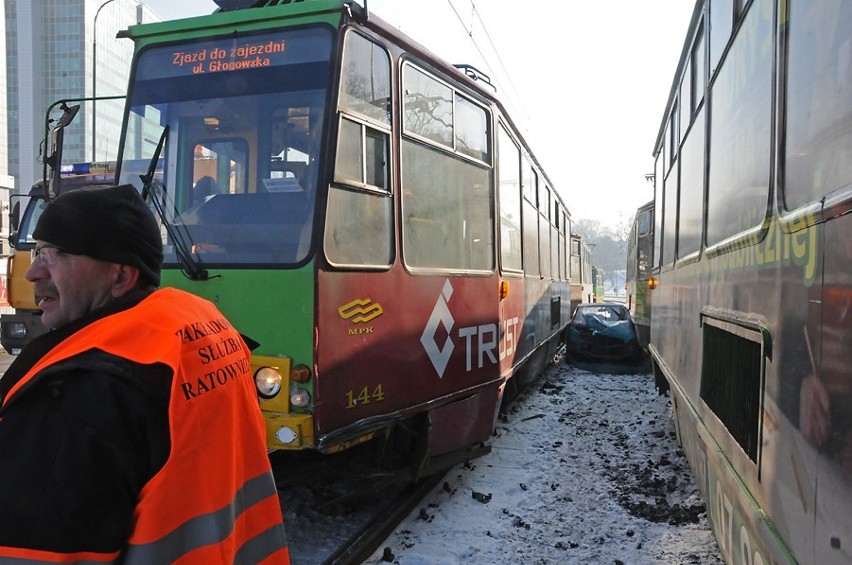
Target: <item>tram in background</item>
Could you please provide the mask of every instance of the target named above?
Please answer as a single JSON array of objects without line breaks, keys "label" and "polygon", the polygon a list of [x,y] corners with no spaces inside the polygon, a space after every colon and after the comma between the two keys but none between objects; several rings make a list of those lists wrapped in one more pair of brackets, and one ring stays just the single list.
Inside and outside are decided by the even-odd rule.
[{"label": "tram in background", "polygon": [[650,276],[654,235],[654,202],[650,201],[638,208],[634,218],[628,239],[626,277],[625,287],[627,298],[627,306],[632,316],[640,344],[643,348],[647,349],[649,343],[652,305],[652,289],[658,280]]},{"label": "tram in background", "polygon": [[592,284],[593,292],[591,302],[602,302],[605,300],[604,271],[599,267],[592,265]]},{"label": "tram in background", "polygon": [[[135,184],[160,215],[167,238],[162,282],[212,300],[242,333],[259,343],[251,358],[272,450],[335,452],[375,438],[419,474],[486,452],[503,394],[538,375],[554,356],[569,315],[569,211],[482,73],[449,65],[359,5],[338,0],[269,0],[190,19],[135,26],[120,34],[136,42],[116,181]],[[162,178],[146,180],[125,171],[126,162],[163,157]],[[192,393],[202,394],[217,384],[200,378]]]},{"label": "tram in background", "polygon": [[592,257],[590,249],[584,238],[577,234],[571,233],[570,238],[570,310],[572,314],[579,304],[593,302],[595,294],[594,282],[592,270]]},{"label": "tram in background", "polygon": [[660,280],[654,292],[650,347],[655,370],[671,388],[680,437],[706,502],[712,527],[726,561],[739,564],[774,563],[849,564],[852,560],[852,271],[852,35],[852,1],[754,0],[744,3],[727,0],[697,1],[655,144],[655,220],[652,274]]}]

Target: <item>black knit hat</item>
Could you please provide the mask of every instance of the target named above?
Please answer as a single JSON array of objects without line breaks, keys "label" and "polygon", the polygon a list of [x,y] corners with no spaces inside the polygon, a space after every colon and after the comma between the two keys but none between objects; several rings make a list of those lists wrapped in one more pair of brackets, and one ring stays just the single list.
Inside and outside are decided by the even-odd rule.
[{"label": "black knit hat", "polygon": [[57,246],[66,252],[84,255],[104,261],[132,266],[139,269],[141,278],[159,287],[163,257],[161,233],[157,222],[138,192],[132,185],[104,187],[86,187],[63,193],[48,204],[41,216],[33,233],[34,238]]}]

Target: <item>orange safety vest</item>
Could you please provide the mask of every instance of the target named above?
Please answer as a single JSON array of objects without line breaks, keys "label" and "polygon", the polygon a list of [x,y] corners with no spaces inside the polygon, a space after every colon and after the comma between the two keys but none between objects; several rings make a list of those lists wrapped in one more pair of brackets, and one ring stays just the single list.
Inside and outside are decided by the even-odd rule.
[{"label": "orange safety vest", "polygon": [[267,564],[289,564],[289,558],[280,506],[266,449],[265,430],[249,365],[250,353],[240,335],[211,303],[177,289],[164,288],[156,291],[134,307],[100,319],[68,337],[46,354],[7,394],[8,399],[43,369],[93,348],[142,364],[164,363],[174,371],[169,408],[171,452],[164,466],[142,489],[134,512],[132,532],[125,550],[112,554],[85,552],[73,554],[0,547],[0,561],[22,559],[29,563],[121,563],[125,565],[262,563]]}]

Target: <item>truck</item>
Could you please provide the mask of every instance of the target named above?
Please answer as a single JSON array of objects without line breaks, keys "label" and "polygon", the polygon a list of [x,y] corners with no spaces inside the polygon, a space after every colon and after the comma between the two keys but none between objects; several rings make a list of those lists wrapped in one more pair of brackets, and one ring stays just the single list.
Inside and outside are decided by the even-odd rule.
[{"label": "truck", "polygon": [[[10,233],[8,239],[12,252],[6,257],[7,267],[6,294],[12,312],[0,314],[0,344],[10,354],[17,355],[29,341],[47,331],[41,322],[41,312],[35,303],[33,286],[24,276],[31,263],[31,252],[35,245],[32,233],[41,214],[49,199],[63,192],[87,186],[114,184],[116,161],[87,162],[68,164],[62,164],[62,147],[65,128],[71,124],[80,108],[79,104],[71,104],[90,99],[58,100],[47,109],[45,121],[45,145],[49,140],[51,153],[45,157],[43,178],[36,180],[26,194],[12,195],[9,211]],[[117,100],[124,96],[98,97],[98,100]],[[62,113],[57,119],[51,119],[58,108]]]},{"label": "truck", "polygon": [[[47,203],[45,192],[46,181],[40,178],[32,186],[28,194],[13,196],[13,202],[10,208],[10,229],[9,242],[13,252],[7,257],[7,299],[13,313],[0,314],[0,344],[9,353],[15,355],[31,340],[47,330],[41,322],[41,313],[34,300],[33,286],[24,276],[31,263],[31,252],[35,245],[32,233],[39,218]],[[61,172],[63,177],[60,186],[62,192],[88,186],[111,184],[114,178],[115,163],[111,162],[67,164]]]}]

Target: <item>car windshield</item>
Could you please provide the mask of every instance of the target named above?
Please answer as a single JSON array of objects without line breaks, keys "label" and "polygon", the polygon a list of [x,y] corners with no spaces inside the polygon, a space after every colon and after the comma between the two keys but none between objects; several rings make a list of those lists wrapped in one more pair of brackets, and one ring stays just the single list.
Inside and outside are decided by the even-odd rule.
[{"label": "car windshield", "polygon": [[591,306],[579,306],[576,313],[576,317],[594,317],[605,323],[612,323],[620,321],[624,321],[629,319],[629,313],[627,309],[621,306],[611,305],[595,305]]},{"label": "car windshield", "polygon": [[[168,222],[184,226],[181,231],[192,253],[207,266],[297,263],[307,258],[311,243],[318,164],[333,37],[328,28],[308,28],[247,36],[239,36],[154,47],[140,52],[128,95],[130,109],[121,154],[119,182],[142,186],[139,173],[147,170],[160,140],[165,141],[150,191],[168,214]],[[174,246],[168,241],[164,249],[166,265],[177,263]]]}]

